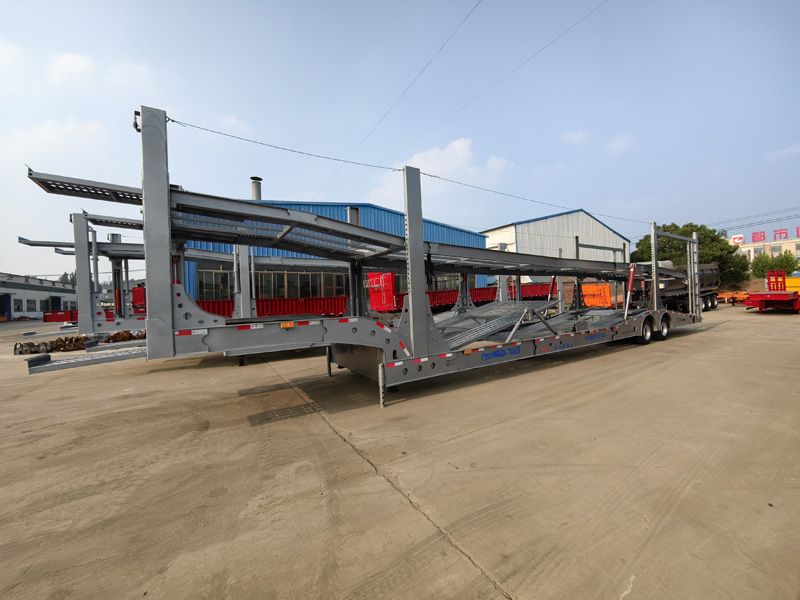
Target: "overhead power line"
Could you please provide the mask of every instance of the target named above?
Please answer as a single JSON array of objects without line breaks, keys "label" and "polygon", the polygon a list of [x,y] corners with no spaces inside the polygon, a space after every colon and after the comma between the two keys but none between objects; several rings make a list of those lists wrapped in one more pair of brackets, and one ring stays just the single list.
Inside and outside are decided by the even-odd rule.
[{"label": "overhead power line", "polygon": [[798,214],[787,215],[777,218],[766,220],[741,224],[737,224],[730,227],[736,228],[746,228],[759,226],[767,224],[772,223],[793,219],[800,218],[800,213],[796,213]]},{"label": "overhead power line", "polygon": [[[432,174],[421,172],[421,175],[459,185],[487,192],[494,194],[526,201],[547,206],[569,210],[579,210],[572,207],[551,203],[517,195],[507,193],[467,183],[449,179]],[[649,222],[640,220],[621,217],[600,213],[585,211],[592,215],[644,224],[649,224]]]},{"label": "overhead power line", "polygon": [[316,158],[361,166],[393,171],[400,170],[390,167],[354,161],[317,154],[280,146],[243,137],[180,121],[167,117],[167,122],[172,122],[185,127],[189,127],[230,138],[275,149]]},{"label": "overhead power line", "polygon": [[[456,28],[427,62],[383,115],[349,155],[348,160],[356,153],[380,125],[405,95],[433,61],[441,52],[477,8],[482,0],[477,2],[462,20]],[[345,165],[341,165],[337,169],[311,199],[313,201],[327,186],[338,174]]]},{"label": "overhead power line", "polygon": [[459,108],[433,126],[424,133],[407,144],[383,160],[388,160],[429,134],[491,90],[524,66],[529,62],[563,37],[607,3],[610,0],[604,0],[598,5],[529,56],[515,67],[468,101]]},{"label": "overhead power line", "polygon": [[[275,149],[317,158],[353,164],[392,171],[401,171],[402,169],[352,161],[296,150],[238,136],[183,122],[167,117],[168,120],[184,127],[189,127],[246,142],[269,147]],[[498,191],[426,173],[420,173],[423,175],[458,185],[472,188],[494,194],[526,201],[542,205],[569,210],[577,210],[575,208]],[[648,222],[644,221],[600,213],[589,213],[597,216],[639,223],[648,224]]]},{"label": "overhead power line", "polygon": [[800,210],[800,207],[791,207],[785,209],[752,215],[743,217],[735,218],[708,223],[708,225],[713,225],[728,224],[733,223],[739,221],[743,221],[755,218],[766,216],[770,216],[791,211]]}]

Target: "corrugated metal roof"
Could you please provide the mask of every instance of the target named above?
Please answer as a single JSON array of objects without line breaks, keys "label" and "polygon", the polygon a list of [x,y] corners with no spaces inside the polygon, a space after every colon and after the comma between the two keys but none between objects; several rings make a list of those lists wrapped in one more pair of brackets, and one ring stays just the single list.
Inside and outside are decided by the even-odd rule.
[{"label": "corrugated metal roof", "polygon": [[529,223],[556,218],[577,213],[583,213],[596,221],[627,242],[630,243],[630,239],[624,236],[593,215],[583,209],[575,209],[559,213],[550,215],[516,222],[486,230],[483,233],[497,230],[510,225],[517,226]]}]

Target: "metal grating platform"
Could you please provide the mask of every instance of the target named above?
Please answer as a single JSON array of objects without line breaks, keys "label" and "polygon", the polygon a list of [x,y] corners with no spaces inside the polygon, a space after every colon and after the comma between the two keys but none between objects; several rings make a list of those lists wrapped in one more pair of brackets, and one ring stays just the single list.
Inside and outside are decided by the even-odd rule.
[{"label": "metal grating platform", "polygon": [[85,354],[77,356],[53,361],[49,354],[37,356],[27,359],[29,375],[30,374],[73,368],[79,366],[85,366],[146,357],[146,349],[138,349],[115,351],[105,353]]},{"label": "metal grating platform", "polygon": [[552,304],[552,302],[544,301],[531,301],[527,302],[495,302],[458,315],[438,324],[443,336],[453,350],[461,348],[475,341],[483,340],[496,333],[512,327],[529,310],[540,310]]}]

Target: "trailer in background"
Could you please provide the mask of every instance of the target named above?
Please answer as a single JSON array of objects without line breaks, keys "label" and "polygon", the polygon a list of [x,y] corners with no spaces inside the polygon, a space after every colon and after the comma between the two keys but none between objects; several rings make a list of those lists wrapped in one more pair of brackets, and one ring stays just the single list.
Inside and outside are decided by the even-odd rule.
[{"label": "trailer in background", "polygon": [[767,271],[767,290],[762,292],[751,292],[748,297],[743,303],[748,309],[757,308],[760,314],[767,309],[796,311],[800,314],[800,293],[796,290],[787,290],[785,270],[779,271]]}]

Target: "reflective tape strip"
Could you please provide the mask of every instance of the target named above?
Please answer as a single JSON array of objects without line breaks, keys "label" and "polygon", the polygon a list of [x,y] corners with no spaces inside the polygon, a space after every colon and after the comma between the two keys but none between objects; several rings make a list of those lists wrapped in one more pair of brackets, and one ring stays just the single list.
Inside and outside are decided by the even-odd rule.
[{"label": "reflective tape strip", "polygon": [[413,362],[415,363],[419,363],[428,361],[428,360],[427,356],[426,358],[422,358],[414,359]]},{"label": "reflective tape strip", "polygon": [[357,322],[357,319],[355,318],[340,318],[339,321],[340,323]]},{"label": "reflective tape strip", "polygon": [[397,361],[399,362],[395,362],[386,364],[386,367],[393,367],[402,365],[404,363],[401,361]]},{"label": "reflective tape strip", "polygon": [[446,353],[444,354],[440,354],[439,357],[440,358],[452,357],[454,355],[451,353]]},{"label": "reflective tape strip", "polygon": [[204,335],[208,333],[208,329],[198,329],[194,330],[187,330],[175,331],[175,336],[199,335]]},{"label": "reflective tape strip", "polygon": [[391,328],[379,322],[376,322],[377,326],[384,330],[388,332],[391,332]]},{"label": "reflective tape strip", "polygon": [[411,354],[402,341],[399,341],[398,343],[403,350],[406,355],[406,356],[410,357],[411,355]]},{"label": "reflective tape strip", "polygon": [[544,338],[538,338],[540,339],[536,339],[535,342],[538,343],[544,341]]},{"label": "reflective tape strip", "polygon": [[516,346],[520,346],[522,343],[520,342],[516,342],[512,345]]},{"label": "reflective tape strip", "polygon": [[298,326],[313,325],[317,325],[321,323],[321,321],[316,320],[318,321],[301,321],[297,323]]},{"label": "reflective tape strip", "polygon": [[237,330],[244,330],[259,329],[263,329],[263,324],[253,324],[249,325],[243,325],[237,326]]}]

